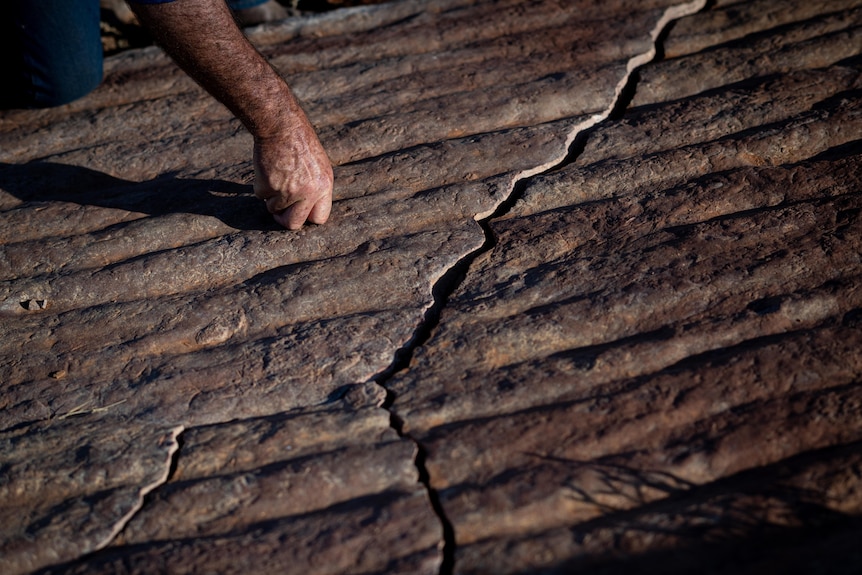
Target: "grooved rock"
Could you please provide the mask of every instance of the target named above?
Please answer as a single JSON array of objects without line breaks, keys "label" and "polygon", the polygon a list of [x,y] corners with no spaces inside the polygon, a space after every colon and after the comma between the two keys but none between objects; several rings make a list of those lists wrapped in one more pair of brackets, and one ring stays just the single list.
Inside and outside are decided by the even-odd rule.
[{"label": "grooved rock", "polygon": [[417,470],[414,464],[415,447],[388,428],[388,413],[367,402],[376,392],[369,387],[370,398],[358,392],[344,405],[194,427],[182,435],[182,453],[170,482],[153,495],[107,550],[92,559],[53,568],[47,572],[80,573],[115,573],[133,564],[132,572],[178,572],[189,568],[225,573],[293,571],[299,569],[319,573],[369,572],[428,573],[438,570],[440,531],[427,525],[429,502],[423,489],[417,487]]},{"label": "grooved rock", "polygon": [[0,112],[0,562],[4,573],[372,573],[677,572],[762,572],[762,563],[807,573],[828,557],[849,573],[862,567],[855,543],[862,532],[862,353],[860,110],[860,2],[801,2],[670,0],[402,0],[258,27],[247,33],[300,97],[335,165],[335,203],[330,223],[292,233],[278,228],[252,193],[251,138],[236,120],[153,47],[108,58],[104,85],[85,98],[58,109]]},{"label": "grooved rock", "polygon": [[677,22],[666,41],[668,59],[643,67],[631,107],[621,117],[590,129],[574,162],[528,180],[513,209],[491,222],[495,247],[477,258],[444,309],[434,336],[417,352],[409,369],[389,383],[406,432],[426,448],[429,477],[455,533],[455,573],[591,572],[736,573],[762,563],[809,573],[827,556],[855,558],[833,568],[854,573],[862,563],[852,542],[862,531],[861,523],[862,335],[858,318],[862,309],[862,203],[859,6],[856,2],[771,4],[726,2]]},{"label": "grooved rock", "polygon": [[[3,460],[18,461],[61,413],[85,429],[106,412],[115,424],[79,438],[83,446],[162,429],[185,428],[171,477],[129,521],[128,504],[89,519],[103,523],[96,547],[81,520],[23,501],[29,522],[5,526],[0,542],[16,573],[41,566],[52,572],[168,571],[271,572],[289,564],[302,573],[437,572],[443,559],[443,530],[415,466],[416,445],[396,435],[382,403],[392,401],[374,380],[391,376],[434,302],[433,286],[487,241],[476,220],[490,216],[509,198],[516,181],[562,161],[577,131],[608,116],[634,65],[650,57],[662,26],[701,3],[667,0],[603,2],[413,0],[282,22],[249,31],[250,37],[287,79],[309,113],[336,167],[336,200],[330,224],[291,232],[278,229],[252,194],[251,138],[231,116],[154,48],[127,52],[106,61],[106,82],[90,96],[59,109],[0,113],[0,270],[1,428],[21,439],[4,446]],[[135,451],[103,459],[81,457],[81,467],[109,475]],[[74,508],[92,487],[75,475],[56,503]],[[16,540],[35,537],[39,553],[16,546]],[[47,479],[31,493],[34,502],[52,487]],[[50,478],[51,458],[33,462]],[[138,503],[142,477],[130,492]]]},{"label": "grooved rock", "polygon": [[130,425],[104,411],[98,413],[80,405],[77,410],[64,414],[57,419],[4,430],[0,436],[3,454],[0,499],[4,502],[0,516],[3,527],[2,550],[0,568],[5,573],[27,572],[51,562],[97,550],[109,544],[144,503],[144,496],[168,480],[172,456],[178,448],[176,438],[183,427],[168,428],[142,424]]}]

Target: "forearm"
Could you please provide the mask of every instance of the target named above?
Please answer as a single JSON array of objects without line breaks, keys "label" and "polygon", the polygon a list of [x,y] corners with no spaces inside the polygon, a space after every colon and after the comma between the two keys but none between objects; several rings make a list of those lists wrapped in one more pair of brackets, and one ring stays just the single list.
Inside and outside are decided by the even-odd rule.
[{"label": "forearm", "polygon": [[306,122],[304,114],[284,81],[248,41],[235,23],[224,0],[177,0],[161,4],[131,4],[139,19],[151,32],[157,41],[186,72],[233,113],[255,137],[267,137],[278,131]]},{"label": "forearm", "polygon": [[296,230],[306,221],[321,224],[327,220],[331,208],[333,177],[331,164],[314,130],[285,82],[248,41],[234,22],[224,0],[177,0],[161,4],[135,4],[134,9],[142,23],[149,28],[157,40],[182,68],[234,114],[254,136],[255,194],[266,202],[267,208],[280,224]]}]

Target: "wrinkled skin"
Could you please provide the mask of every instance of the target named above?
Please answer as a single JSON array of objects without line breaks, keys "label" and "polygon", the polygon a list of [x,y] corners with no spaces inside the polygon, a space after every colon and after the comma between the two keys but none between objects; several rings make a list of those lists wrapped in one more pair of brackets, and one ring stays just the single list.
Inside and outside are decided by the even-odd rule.
[{"label": "wrinkled skin", "polygon": [[332,204],[333,172],[328,158],[311,125],[280,137],[256,138],[254,149],[254,161],[255,175],[254,190],[257,197],[265,200],[267,209],[278,223],[289,229],[299,229],[306,221],[317,224],[324,224],[329,216]]}]

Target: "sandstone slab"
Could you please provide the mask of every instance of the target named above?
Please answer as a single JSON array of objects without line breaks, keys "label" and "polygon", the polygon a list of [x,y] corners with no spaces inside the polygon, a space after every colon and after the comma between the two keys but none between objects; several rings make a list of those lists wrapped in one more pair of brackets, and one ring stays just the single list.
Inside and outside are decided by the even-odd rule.
[{"label": "sandstone slab", "polygon": [[[47,476],[21,504],[29,520],[4,527],[8,541],[35,537],[40,552],[18,546],[9,556],[15,573],[43,567],[53,572],[272,571],[294,564],[299,572],[437,572],[442,559],[443,529],[416,470],[414,442],[396,436],[383,405],[391,399],[373,380],[385,378],[426,321],[438,281],[487,241],[478,223],[507,200],[517,180],[560,162],[577,131],[607,117],[633,66],[651,55],[662,24],[697,5],[663,0],[609,3],[533,1],[411,0],[260,27],[249,35],[296,89],[336,166],[336,200],[330,224],[293,233],[277,229],[251,193],[251,141],[236,120],[179,71],[156,47],[128,52],[107,60],[105,82],[94,94],[60,109],[0,113],[0,335],[1,429],[20,438],[5,445],[3,455],[16,464],[43,448],[43,429],[85,405],[88,415],[63,420],[69,428],[106,412],[114,423],[92,430],[92,444],[184,428],[169,479],[137,509],[151,479],[143,472],[114,490],[131,503],[112,504],[110,513],[62,513],[35,504],[52,490],[52,450],[31,464]],[[128,458],[81,459],[81,467],[110,476],[118,464],[143,469],[148,451],[123,453]],[[73,508],[89,496],[89,482],[73,478],[61,499]],[[306,430],[331,430],[313,439]]]},{"label": "sandstone slab", "polygon": [[0,541],[0,566],[4,573],[24,573],[47,564],[69,560],[107,546],[142,506],[146,495],[167,481],[173,455],[178,447],[176,438],[183,427],[167,428],[143,424],[131,425],[110,414],[110,409],[93,410],[81,405],[77,410],[63,414],[52,420],[5,430],[2,434],[2,482],[0,486],[3,532]]},{"label": "sandstone slab", "polygon": [[[557,170],[528,179],[513,209],[491,223],[495,247],[478,257],[449,301],[432,338],[416,352],[409,369],[389,382],[404,430],[426,448],[428,474],[455,535],[455,573],[570,572],[574,570],[666,572],[736,572],[775,562],[802,573],[821,565],[823,553],[852,554],[852,533],[858,533],[858,466],[846,474],[844,455],[855,460],[859,452],[860,304],[860,163],[858,3],[817,7],[790,2],[778,20],[753,4],[727,2],[681,20],[668,37],[668,59],[643,67],[629,110],[589,131],[573,160]],[[773,473],[799,464],[794,487],[809,495],[784,496]],[[808,478],[808,465],[834,477],[840,488]],[[786,552],[785,537],[800,542],[813,533],[810,550]],[[710,568],[702,557],[730,555]],[[828,497],[831,489],[847,489],[848,496]],[[858,560],[834,568],[858,569]]]},{"label": "sandstone slab", "polygon": [[152,496],[107,549],[90,557],[49,568],[50,573],[178,572],[187,569],[224,573],[271,572],[309,570],[316,573],[377,572],[408,573],[436,573],[440,566],[440,528],[414,466],[415,446],[400,439],[389,426],[388,414],[376,406],[378,387],[369,386],[321,409],[310,409],[191,428],[182,435],[182,447],[170,482]]}]

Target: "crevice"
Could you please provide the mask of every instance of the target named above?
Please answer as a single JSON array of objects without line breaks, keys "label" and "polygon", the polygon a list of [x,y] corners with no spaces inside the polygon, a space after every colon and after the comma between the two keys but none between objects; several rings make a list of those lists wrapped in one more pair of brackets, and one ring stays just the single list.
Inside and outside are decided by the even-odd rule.
[{"label": "crevice", "polygon": [[[396,351],[393,361],[387,368],[369,379],[386,389],[385,383],[397,373],[406,369],[413,357],[414,352],[428,341],[439,323],[442,311],[447,305],[450,297],[463,282],[469,268],[478,256],[490,250],[492,246],[488,246],[488,233],[486,229],[486,239],[482,246],[465,256],[442,274],[432,287],[433,304],[426,310],[422,321],[416,329],[408,342]],[[387,388],[387,401],[381,406],[388,410],[392,402]]]},{"label": "crevice", "polygon": [[419,483],[424,487],[431,506],[441,525],[443,545],[441,551],[442,557],[439,571],[440,575],[451,575],[454,571],[455,548],[456,544],[453,525],[449,520],[442,505],[439,494],[431,485],[430,475],[426,467],[427,452],[420,442],[405,432],[403,426],[404,422],[388,407],[393,399],[392,393],[387,390],[386,404],[382,406],[390,412],[390,426],[398,433],[399,437],[409,440],[414,444],[416,451],[414,462],[417,469]]},{"label": "crevice", "polygon": [[143,507],[153,491],[169,482],[175,474],[180,451],[182,444],[182,434],[185,430],[184,426],[179,425],[166,432],[160,441],[160,445],[167,445],[167,460],[162,474],[153,482],[140,488],[138,500],[134,506],[121,518],[117,521],[108,535],[94,546],[93,553],[106,547],[120,535],[126,526]]},{"label": "crevice", "polygon": [[662,58],[663,52],[661,45],[675,20],[705,10],[713,0],[692,0],[692,1],[667,8],[651,32],[652,45],[650,50],[629,60],[625,77],[618,84],[612,101],[605,111],[573,126],[563,146],[561,155],[545,164],[520,172],[514,177],[510,192],[495,208],[475,216],[475,220],[483,230],[485,240],[482,246],[465,256],[446,271],[432,287],[433,302],[426,311],[422,323],[415,329],[411,339],[395,352],[393,361],[387,368],[369,379],[385,390],[386,396],[381,406],[390,413],[390,425],[400,437],[414,443],[416,450],[415,463],[419,481],[424,487],[431,505],[441,524],[443,539],[440,575],[454,574],[456,542],[454,528],[442,505],[439,493],[432,485],[426,462],[427,452],[421,442],[405,431],[405,423],[394,410],[395,395],[387,386],[387,382],[398,373],[408,368],[417,349],[429,341],[440,322],[441,315],[451,297],[463,282],[471,265],[480,256],[494,249],[498,243],[490,221],[508,214],[523,195],[531,178],[562,168],[576,161],[585,149],[588,138],[596,127],[606,121],[622,117],[634,99],[639,78],[638,68]]},{"label": "crevice", "polygon": [[[173,439],[175,446],[170,453],[170,461],[168,467],[168,472],[161,484],[167,484],[175,477],[178,466],[179,458],[181,452],[184,444],[183,434],[185,430],[185,426],[180,426],[173,431]],[[149,497],[149,493],[153,490],[149,490],[147,494],[145,494],[145,498]]]}]

